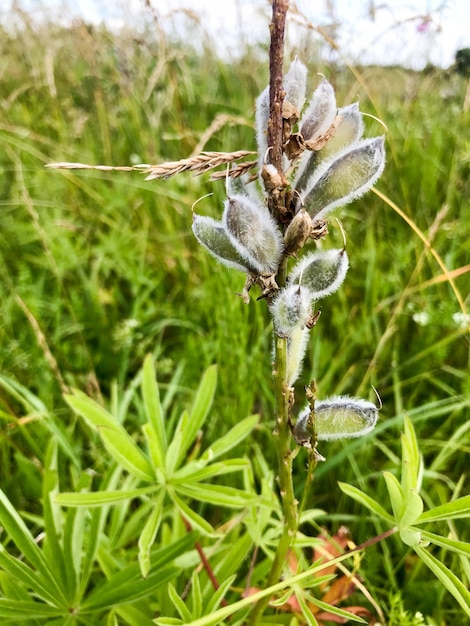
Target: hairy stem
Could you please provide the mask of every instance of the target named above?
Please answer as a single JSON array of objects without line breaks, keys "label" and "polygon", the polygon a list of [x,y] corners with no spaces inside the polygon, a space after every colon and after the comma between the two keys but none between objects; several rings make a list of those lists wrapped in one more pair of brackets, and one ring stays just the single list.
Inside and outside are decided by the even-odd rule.
[{"label": "hairy stem", "polygon": [[[276,409],[276,424],[274,435],[277,440],[278,466],[278,482],[283,512],[283,532],[278,543],[266,585],[270,586],[278,582],[280,576],[298,527],[298,503],[295,497],[292,475],[293,452],[291,446],[292,439],[289,421],[289,412],[290,392],[286,380],[287,356],[287,339],[275,336],[274,381]],[[267,597],[259,601],[254,607],[247,622],[249,626],[256,626],[271,598]],[[280,287],[285,286],[287,270],[287,258],[285,257],[282,262],[277,275],[277,282]]]}]

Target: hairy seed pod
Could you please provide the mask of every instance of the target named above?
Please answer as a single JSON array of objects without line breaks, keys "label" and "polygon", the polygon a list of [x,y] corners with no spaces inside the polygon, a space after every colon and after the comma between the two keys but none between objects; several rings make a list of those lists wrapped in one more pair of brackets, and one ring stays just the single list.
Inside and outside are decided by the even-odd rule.
[{"label": "hairy seed pod", "polygon": [[293,385],[300,375],[310,332],[310,327],[295,327],[287,341],[286,381],[289,387]]},{"label": "hairy seed pod", "polygon": [[315,251],[304,256],[294,268],[289,277],[289,282],[293,285],[299,285],[306,288],[310,292],[312,300],[318,300],[328,296],[335,292],[341,285],[345,278],[349,264],[347,253],[344,249],[332,249],[325,251]]},{"label": "hairy seed pod", "polygon": [[364,125],[362,115],[359,109],[358,102],[353,104],[343,107],[338,110],[338,115],[340,119],[339,123],[332,138],[326,144],[318,153],[319,161],[324,161],[338,155],[350,147],[354,146],[360,139],[364,131]]},{"label": "hairy seed pod", "polygon": [[298,112],[300,112],[304,106],[305,100],[307,70],[306,66],[296,58],[291,64],[284,80],[285,99],[293,105]]},{"label": "hairy seed pod", "polygon": [[311,217],[322,218],[336,207],[344,205],[360,197],[370,189],[379,178],[384,168],[385,162],[384,137],[379,137],[372,139],[364,140],[329,164],[326,164],[324,169],[320,168],[320,176],[314,174],[314,180],[308,183],[304,200],[305,206]]},{"label": "hairy seed pod", "polygon": [[318,173],[320,164],[333,160],[352,147],[360,140],[364,129],[363,119],[357,103],[343,107],[338,110],[338,116],[339,122],[333,135],[319,151],[305,151],[301,158],[298,166],[294,184],[294,188],[300,193],[306,188],[307,184],[312,185],[314,180],[318,180]]},{"label": "hairy seed pod", "polygon": [[[316,437],[320,441],[328,441],[346,438],[355,438],[360,437],[372,431],[378,420],[378,409],[374,404],[363,399],[345,396],[336,396],[322,401],[315,401],[314,408],[314,424]],[[294,429],[294,435],[297,441],[308,441],[312,436],[309,427],[310,406],[307,406],[300,414]]]},{"label": "hairy seed pod", "polygon": [[226,202],[223,217],[223,223],[231,238],[232,243],[250,267],[254,267],[260,274],[272,274],[277,270],[283,250],[282,235],[275,222],[269,213],[266,207],[243,195],[231,196]]},{"label": "hairy seed pod", "polygon": [[337,109],[334,90],[331,84],[324,78],[313,94],[312,98],[300,122],[300,133],[305,141],[313,141],[328,130],[336,117]]},{"label": "hairy seed pod", "polygon": [[270,311],[273,318],[274,327],[277,334],[282,337],[290,337],[295,328],[303,328],[311,315],[311,303],[312,299],[310,294],[307,290],[295,285],[291,285],[279,291],[270,306]]},{"label": "hairy seed pod", "polygon": [[210,217],[205,216],[201,216],[194,214],[192,228],[194,234],[199,242],[219,261],[226,266],[247,273],[256,273],[256,270],[247,263],[246,258],[241,255],[233,244],[230,237],[221,223]]},{"label": "hairy seed pod", "polygon": [[310,236],[312,228],[312,221],[306,210],[302,207],[293,218],[286,230],[284,237],[284,246],[285,252],[291,254],[302,248]]},{"label": "hairy seed pod", "polygon": [[269,99],[269,87],[266,87],[256,100],[255,120],[257,145],[258,151],[258,166],[260,171],[261,169],[268,146],[267,141],[267,127],[268,123],[270,106]]}]

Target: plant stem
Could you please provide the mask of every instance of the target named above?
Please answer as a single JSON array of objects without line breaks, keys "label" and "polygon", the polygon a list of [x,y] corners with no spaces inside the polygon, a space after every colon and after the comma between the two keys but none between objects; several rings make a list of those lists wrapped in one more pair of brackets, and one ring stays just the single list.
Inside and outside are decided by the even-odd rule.
[{"label": "plant stem", "polygon": [[[277,547],[266,584],[270,586],[278,582],[290,548],[294,539],[298,525],[298,503],[295,497],[292,476],[292,469],[293,453],[291,447],[292,438],[289,421],[289,409],[290,393],[286,382],[287,360],[287,339],[275,336],[274,380],[276,411],[276,426],[273,434],[277,439],[278,465],[278,482],[282,505],[283,515],[283,531]],[[256,626],[271,598],[265,597],[254,606],[247,623],[250,626]],[[277,276],[277,282],[280,287],[285,285],[287,270],[287,258],[283,258]]]}]

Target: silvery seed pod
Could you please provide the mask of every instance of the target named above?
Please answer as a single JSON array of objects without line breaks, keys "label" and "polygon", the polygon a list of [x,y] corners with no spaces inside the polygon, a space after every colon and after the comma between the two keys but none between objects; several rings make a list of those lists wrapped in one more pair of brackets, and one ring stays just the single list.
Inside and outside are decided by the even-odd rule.
[{"label": "silvery seed pod", "polygon": [[300,375],[310,332],[310,328],[306,326],[302,327],[299,326],[294,329],[288,339],[287,344],[286,382],[289,387],[293,385]]},{"label": "silvery seed pod", "polygon": [[334,90],[331,84],[324,78],[313,94],[312,98],[300,122],[300,133],[305,141],[313,141],[328,130],[336,117],[337,109]]},{"label": "silvery seed pod", "polygon": [[296,109],[300,113],[304,105],[305,101],[307,70],[306,66],[296,58],[291,64],[287,73],[284,78],[285,99],[291,103]]},{"label": "silvery seed pod", "polygon": [[256,137],[258,153],[258,168],[261,169],[268,146],[267,141],[267,128],[269,116],[269,109],[270,105],[269,100],[269,87],[268,85],[258,97],[256,101],[255,116]]},{"label": "silvery seed pod", "polygon": [[223,224],[230,236],[233,244],[239,253],[245,260],[249,267],[253,267],[261,274],[272,274],[277,270],[283,251],[282,235],[275,222],[269,213],[266,207],[243,195],[236,195],[231,197],[226,201],[223,217]]},{"label": "silvery seed pod", "polygon": [[323,161],[338,155],[360,140],[364,131],[363,117],[359,109],[358,102],[353,104],[343,107],[338,110],[338,114],[340,121],[333,136],[318,153],[319,161]]},{"label": "silvery seed pod", "polygon": [[[360,437],[372,431],[378,420],[378,409],[374,404],[363,399],[345,396],[336,396],[322,401],[315,401],[314,408],[314,420],[316,437],[320,441],[328,441],[346,438],[355,438]],[[309,422],[310,408],[308,405],[300,414],[294,429],[294,436],[298,442],[304,442],[309,440],[313,434],[309,431]]]},{"label": "silvery seed pod", "polygon": [[193,232],[197,239],[215,258],[226,266],[247,273],[256,273],[256,270],[249,265],[244,257],[241,255],[233,244],[230,237],[221,223],[210,217],[205,216],[201,216],[194,214],[192,228]]},{"label": "silvery seed pod", "polygon": [[312,229],[312,221],[306,210],[302,207],[293,218],[286,230],[284,236],[284,248],[286,253],[291,254],[302,248],[310,236]]},{"label": "silvery seed pod", "polygon": [[270,306],[270,311],[273,318],[274,327],[277,334],[282,337],[290,337],[295,328],[303,328],[311,315],[311,305],[312,299],[308,291],[295,284],[279,290],[279,291]]},{"label": "silvery seed pod", "polygon": [[347,254],[344,249],[332,249],[325,251],[317,251],[307,254],[297,263],[289,277],[290,284],[305,287],[310,293],[313,300],[318,300],[328,296],[335,292],[344,281],[347,271],[349,263]]},{"label": "silvery seed pod", "polygon": [[322,218],[336,207],[344,205],[360,197],[370,189],[379,178],[384,168],[385,162],[384,137],[378,137],[360,142],[353,148],[340,156],[331,163],[327,163],[313,178],[307,185],[304,204],[311,217]]}]

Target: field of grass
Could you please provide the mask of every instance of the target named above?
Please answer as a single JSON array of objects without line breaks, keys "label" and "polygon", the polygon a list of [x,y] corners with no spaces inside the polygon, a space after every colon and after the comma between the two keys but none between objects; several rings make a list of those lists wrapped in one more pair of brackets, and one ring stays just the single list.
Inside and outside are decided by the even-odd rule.
[{"label": "field of grass", "polygon": [[[272,334],[265,303],[253,297],[248,307],[235,294],[243,288],[243,276],[217,265],[197,243],[191,233],[192,203],[206,194],[214,194],[198,203],[197,213],[220,217],[225,195],[224,183],[184,174],[166,180],[146,182],[139,173],[50,170],[43,165],[57,161],[120,165],[178,160],[201,150],[256,150],[253,128],[254,101],[268,80],[267,58],[259,49],[248,49],[242,59],[221,62],[207,46],[197,53],[187,44],[159,41],[153,32],[118,35],[79,22],[67,29],[49,24],[39,28],[25,22],[17,35],[1,32],[0,123],[0,487],[37,538],[45,526],[44,486],[51,463],[51,439],[59,443],[56,465],[62,491],[79,491],[81,476],[92,471],[94,487],[105,484],[113,467],[99,439],[76,415],[62,397],[67,387],[79,388],[124,420],[127,431],[137,438],[144,414],[136,391],[145,354],[154,354],[163,402],[171,423],[192,403],[203,371],[217,363],[218,382],[212,409],[198,445],[206,446],[252,413],[260,414],[259,426],[236,448],[237,456],[253,459],[255,482],[261,479],[264,459],[274,468],[271,432],[274,424],[271,373]],[[470,389],[469,363],[470,152],[468,84],[452,71],[409,72],[403,69],[328,67],[313,54],[306,61],[314,89],[317,71],[327,75],[336,88],[338,104],[360,101],[362,110],[383,120],[387,127],[387,165],[376,191],[338,212],[346,231],[351,267],[343,289],[323,303],[320,321],[312,334],[300,387],[315,377],[320,397],[342,393],[373,398],[373,384],[384,402],[374,436],[348,443],[330,443],[319,447],[327,460],[317,468],[307,507],[325,511],[302,530],[315,537],[323,526],[333,533],[346,524],[356,545],[382,531],[364,509],[340,492],[337,481],[358,485],[387,507],[382,470],[397,471],[404,415],[412,418],[425,464],[422,495],[428,508],[468,493]],[[409,624],[404,612],[421,611],[430,624],[464,624],[463,609],[412,553],[393,537],[371,548],[360,566],[361,578],[392,624]],[[100,576],[136,563],[139,521],[130,505],[102,521],[103,550],[94,566],[90,587],[99,584]],[[138,605],[146,618],[122,612],[106,623],[145,624],[151,615],[177,615],[161,589]],[[185,533],[169,508],[156,544],[160,549]],[[440,549],[433,553],[468,584],[470,576],[469,561]],[[195,503],[195,508],[215,527],[235,518],[232,511]],[[470,541],[468,529],[461,520],[440,525],[440,533]],[[26,591],[10,588],[0,563],[0,596],[26,598]],[[306,476],[304,450],[295,461],[300,498]],[[189,558],[187,570],[171,581],[181,594],[195,563]],[[0,531],[0,539],[13,556],[24,551]],[[341,234],[332,221],[327,246],[341,243]],[[383,127],[366,117],[366,135],[375,137]],[[249,568],[250,549],[235,574]],[[225,474],[223,481],[240,488],[238,478]],[[36,614],[31,624],[53,623]],[[105,623],[103,615],[91,621],[54,623]],[[279,623],[289,623],[290,615],[279,613]],[[127,528],[126,539],[119,539],[119,528]]]}]

